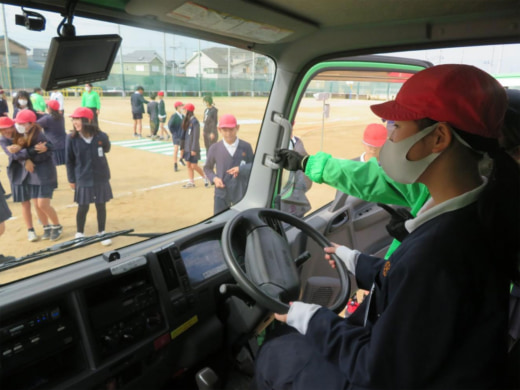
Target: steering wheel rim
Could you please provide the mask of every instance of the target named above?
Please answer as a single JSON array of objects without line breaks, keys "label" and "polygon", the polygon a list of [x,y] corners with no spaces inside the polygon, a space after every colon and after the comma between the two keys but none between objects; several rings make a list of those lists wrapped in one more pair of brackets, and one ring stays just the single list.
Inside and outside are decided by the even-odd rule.
[{"label": "steering wheel rim", "polygon": [[[313,240],[323,248],[332,245],[326,237],[301,219],[291,214],[274,209],[264,208],[253,208],[241,212],[235,216],[225,224],[222,234],[222,247],[225,260],[231,274],[242,290],[255,301],[262,306],[273,312],[284,314],[288,312],[289,305],[269,295],[252,281],[248,275],[242,269],[237,260],[232,248],[232,237],[235,230],[240,223],[247,222],[253,224],[259,220],[264,221],[262,217],[271,217],[297,228]],[[341,288],[335,300],[328,308],[338,313],[345,306],[350,296],[350,279],[345,265],[336,255],[332,253],[331,257],[335,262],[340,281]]]}]

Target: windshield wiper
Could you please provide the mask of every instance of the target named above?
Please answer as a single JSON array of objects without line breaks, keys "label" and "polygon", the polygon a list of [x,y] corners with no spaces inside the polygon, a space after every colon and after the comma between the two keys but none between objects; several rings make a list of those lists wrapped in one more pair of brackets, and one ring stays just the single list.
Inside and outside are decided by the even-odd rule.
[{"label": "windshield wiper", "polygon": [[135,230],[133,229],[128,229],[112,232],[107,232],[102,234],[82,237],[59,243],[32,253],[0,264],[0,270],[8,269],[17,266],[35,261],[61,253],[82,247],[114,237],[122,235],[127,235]]}]

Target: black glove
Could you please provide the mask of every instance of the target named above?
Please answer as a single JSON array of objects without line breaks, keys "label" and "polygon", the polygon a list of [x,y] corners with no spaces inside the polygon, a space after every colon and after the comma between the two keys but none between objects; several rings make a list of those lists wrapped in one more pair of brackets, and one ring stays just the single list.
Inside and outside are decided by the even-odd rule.
[{"label": "black glove", "polygon": [[405,208],[399,207],[394,208],[382,203],[378,203],[378,205],[387,211],[391,216],[391,220],[386,226],[388,233],[399,241],[402,242],[406,237],[409,233],[405,227],[405,221],[414,218],[412,214]]},{"label": "black glove", "polygon": [[308,156],[304,156],[293,150],[285,149],[279,149],[276,154],[276,158],[275,162],[281,165],[285,169],[292,171],[305,170],[305,165]]}]

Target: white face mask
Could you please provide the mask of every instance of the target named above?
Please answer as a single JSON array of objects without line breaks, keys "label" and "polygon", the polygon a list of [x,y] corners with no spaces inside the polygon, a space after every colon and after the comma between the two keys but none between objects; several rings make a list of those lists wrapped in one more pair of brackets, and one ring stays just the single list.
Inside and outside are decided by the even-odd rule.
[{"label": "white face mask", "polygon": [[18,102],[20,106],[26,106],[27,104],[27,100],[23,99],[19,99]]},{"label": "white face mask", "polygon": [[89,92],[91,91],[91,88],[90,87],[86,87],[86,91]]},{"label": "white face mask", "polygon": [[436,129],[438,123],[434,124],[407,138],[398,142],[387,140],[381,149],[379,156],[382,168],[388,176],[397,182],[407,184],[414,183],[428,167],[441,153],[433,153],[420,160],[414,161],[408,160],[406,156],[412,147],[420,140],[425,137]]},{"label": "white face mask", "polygon": [[15,123],[15,127],[17,132],[20,134],[25,134],[26,130],[26,128],[24,124]]}]

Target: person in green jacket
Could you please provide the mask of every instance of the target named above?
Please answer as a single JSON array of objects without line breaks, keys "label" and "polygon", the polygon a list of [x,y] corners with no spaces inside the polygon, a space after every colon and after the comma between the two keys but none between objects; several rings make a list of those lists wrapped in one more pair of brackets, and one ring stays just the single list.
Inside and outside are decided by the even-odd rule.
[{"label": "person in green jacket", "polygon": [[[317,183],[325,183],[342,192],[369,202],[394,205],[409,208],[411,216],[415,217],[417,213],[431,197],[427,187],[421,183],[404,184],[396,182],[387,176],[376,159],[372,158],[366,162],[335,158],[324,152],[319,152],[314,155],[303,156],[292,150],[283,149],[278,152],[281,166],[290,170],[298,170],[303,169],[307,177]],[[516,131],[505,131],[500,143],[511,154],[516,150],[520,142],[520,92],[513,90],[506,90],[509,101],[506,116],[506,126],[512,127],[516,123]],[[394,238],[385,256],[386,260],[399,247],[400,241]],[[334,247],[325,248],[325,252],[331,253],[335,251]]]},{"label": "person in green jacket", "polygon": [[33,108],[37,114],[38,115],[44,115],[46,112],[46,104],[44,99],[42,95],[42,89],[37,87],[38,88],[34,88],[34,90],[30,97],[31,103],[32,101]]},{"label": "person in green jacket", "polygon": [[87,107],[93,112],[94,116],[92,122],[92,124],[98,125],[98,117],[100,110],[100,98],[98,93],[92,89],[92,84],[88,82],[85,86],[85,92],[83,92],[82,97],[81,107]]}]

